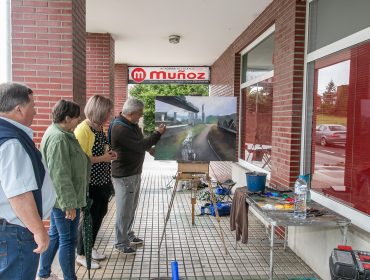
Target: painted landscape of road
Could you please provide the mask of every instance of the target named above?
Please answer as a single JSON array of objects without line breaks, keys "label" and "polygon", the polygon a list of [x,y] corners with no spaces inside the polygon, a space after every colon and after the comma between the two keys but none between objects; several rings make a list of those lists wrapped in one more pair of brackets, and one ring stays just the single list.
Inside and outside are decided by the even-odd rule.
[{"label": "painted landscape of road", "polygon": [[166,124],[167,130],[157,145],[155,151],[155,160],[174,160],[183,162],[236,161],[236,134],[237,130],[236,121],[236,97],[216,97],[194,96],[157,96],[155,103],[155,118],[156,126],[162,123]]}]

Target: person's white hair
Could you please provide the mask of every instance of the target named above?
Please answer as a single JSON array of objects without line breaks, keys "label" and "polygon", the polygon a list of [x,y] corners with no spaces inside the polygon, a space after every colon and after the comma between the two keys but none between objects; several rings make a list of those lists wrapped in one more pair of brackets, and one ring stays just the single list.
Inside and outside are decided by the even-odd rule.
[{"label": "person's white hair", "polygon": [[127,115],[143,110],[144,106],[144,103],[140,100],[136,98],[132,97],[131,97],[127,99],[122,108],[122,114]]}]

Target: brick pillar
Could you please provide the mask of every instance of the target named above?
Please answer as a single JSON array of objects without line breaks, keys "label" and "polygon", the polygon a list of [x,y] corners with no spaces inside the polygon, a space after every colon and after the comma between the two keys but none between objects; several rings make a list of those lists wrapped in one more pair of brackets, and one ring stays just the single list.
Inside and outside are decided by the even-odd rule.
[{"label": "brick pillar", "polygon": [[306,2],[302,2],[287,0],[281,0],[280,14],[276,21],[274,60],[274,80],[272,132],[272,159],[271,184],[281,186],[292,186],[299,173],[300,163],[302,112],[304,57],[305,17]]},{"label": "brick pillar", "polygon": [[118,115],[121,111],[123,105],[127,98],[128,94],[128,66],[125,64],[116,64],[115,66],[114,79],[114,97],[115,105],[114,103],[115,108],[114,109],[115,115]]},{"label": "brick pillar", "polygon": [[100,33],[87,33],[86,44],[86,83],[87,91],[86,89],[87,99],[93,95],[98,94],[108,97],[110,97],[114,102],[114,41],[111,35],[107,33],[104,34]]},{"label": "brick pillar", "polygon": [[33,89],[37,113],[35,117],[33,126],[36,145],[39,144],[45,130],[51,123],[51,109],[59,99],[64,98],[75,101],[84,106],[86,86],[85,80],[85,66],[86,56],[85,49],[86,9],[85,0],[66,0],[52,1],[36,0],[32,1],[20,0],[11,0],[12,45],[12,71],[13,81],[25,83]]}]

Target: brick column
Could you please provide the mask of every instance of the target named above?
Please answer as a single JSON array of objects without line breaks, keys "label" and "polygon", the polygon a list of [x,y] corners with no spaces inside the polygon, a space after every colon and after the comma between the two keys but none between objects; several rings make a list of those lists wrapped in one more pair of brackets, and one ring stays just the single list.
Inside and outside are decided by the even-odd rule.
[{"label": "brick column", "polygon": [[271,184],[281,186],[293,186],[294,182],[299,174],[300,162],[302,114],[303,82],[304,62],[305,14],[305,2],[285,0],[280,3],[281,4],[279,17],[276,20],[275,44],[274,61],[275,66],[274,77],[273,117],[272,122],[272,159]]},{"label": "brick column", "polygon": [[114,109],[115,115],[118,115],[121,111],[123,105],[127,98],[128,94],[128,66],[125,64],[116,64],[115,66],[114,79],[114,97],[115,105],[114,103],[115,108]]},{"label": "brick column", "polygon": [[86,9],[85,0],[66,0],[52,1],[36,0],[32,1],[20,0],[11,0],[12,45],[12,71],[13,81],[25,83],[33,89],[37,110],[33,126],[36,145],[40,142],[45,129],[51,124],[51,109],[59,99],[64,98],[75,101],[84,106],[86,86],[85,79],[85,64],[86,58],[85,49]]},{"label": "brick column", "polygon": [[99,94],[110,98],[114,101],[114,41],[111,35],[107,33],[104,34],[100,33],[87,33],[86,44],[86,86],[87,88],[86,93],[88,98],[95,94]]}]

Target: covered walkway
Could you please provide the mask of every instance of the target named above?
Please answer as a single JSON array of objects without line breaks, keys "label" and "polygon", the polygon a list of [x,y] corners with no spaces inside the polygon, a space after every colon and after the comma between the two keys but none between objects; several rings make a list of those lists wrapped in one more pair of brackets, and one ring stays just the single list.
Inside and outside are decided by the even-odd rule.
[{"label": "covered walkway", "polygon": [[[144,168],[140,201],[134,227],[135,232],[146,241],[144,246],[138,247],[137,254],[133,256],[124,256],[113,249],[114,238],[115,208],[114,198],[110,204],[109,210],[97,239],[97,249],[107,255],[107,259],[101,262],[101,269],[91,271],[91,279],[133,279],[137,280],[160,279],[171,279],[171,261],[177,259],[179,266],[180,279],[218,279],[268,279],[269,248],[267,243],[251,242],[247,245],[240,244],[235,248],[234,232],[229,231],[229,217],[222,217],[221,222],[225,235],[225,239],[230,255],[225,255],[222,244],[215,230],[218,222],[211,216],[196,216],[196,226],[191,226],[191,214],[190,193],[186,191],[178,192],[167,228],[167,236],[158,255],[158,247],[163,228],[165,216],[172,189],[166,190],[165,186],[176,172],[177,168],[176,162],[154,161],[151,157],[147,157]],[[275,249],[275,256],[274,279],[303,279],[317,277],[311,269],[288,248],[285,252],[282,245],[277,245]],[[249,218],[249,239],[258,239],[265,238],[265,227],[250,213]],[[211,165],[214,171],[227,177],[228,165],[220,162]],[[76,267],[78,279],[88,279],[87,270],[82,267]],[[56,263],[55,272],[62,277],[61,272]],[[199,214],[199,206],[197,210]]]}]

